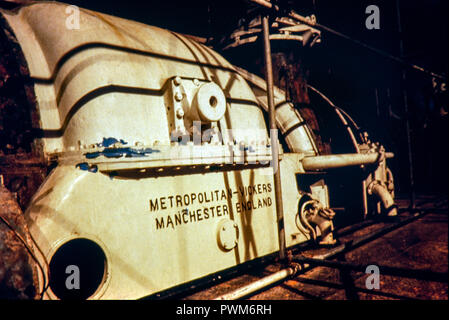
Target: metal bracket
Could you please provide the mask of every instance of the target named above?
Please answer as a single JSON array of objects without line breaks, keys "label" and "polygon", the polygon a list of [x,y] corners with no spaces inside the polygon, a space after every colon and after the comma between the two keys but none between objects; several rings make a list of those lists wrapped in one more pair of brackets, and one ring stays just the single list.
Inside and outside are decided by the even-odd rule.
[{"label": "metal bracket", "polygon": [[176,133],[181,135],[188,134],[184,124],[184,117],[185,111],[184,113],[183,103],[185,100],[185,91],[182,85],[181,78],[178,76],[170,80],[172,92],[171,99],[173,110],[173,116],[175,127],[174,129]]}]

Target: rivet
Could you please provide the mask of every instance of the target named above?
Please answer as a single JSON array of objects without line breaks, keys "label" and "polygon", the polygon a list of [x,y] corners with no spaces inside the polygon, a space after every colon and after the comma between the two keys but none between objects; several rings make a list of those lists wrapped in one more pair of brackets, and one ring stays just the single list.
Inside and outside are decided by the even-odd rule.
[{"label": "rivet", "polygon": [[177,86],[181,84],[181,78],[178,76],[177,75],[174,79],[174,84]]},{"label": "rivet", "polygon": [[183,99],[183,97],[182,93],[178,92],[175,94],[175,100],[179,102]]}]

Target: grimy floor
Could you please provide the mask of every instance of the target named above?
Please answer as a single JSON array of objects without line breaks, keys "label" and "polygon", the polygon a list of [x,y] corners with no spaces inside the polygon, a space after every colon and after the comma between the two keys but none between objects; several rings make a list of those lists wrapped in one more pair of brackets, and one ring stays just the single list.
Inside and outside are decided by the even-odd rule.
[{"label": "grimy floor", "polygon": [[[416,202],[417,207],[428,210],[428,214],[379,238],[345,254],[344,261],[356,264],[374,264],[380,267],[380,289],[368,290],[365,283],[368,275],[362,272],[346,271],[340,269],[324,267],[318,267],[246,298],[248,299],[263,300],[297,300],[312,299],[325,300],[406,299],[425,299],[448,300],[448,283],[447,279],[448,265],[448,218],[447,197],[419,196]],[[279,270],[281,266],[277,264],[272,264],[250,270],[236,277],[201,291],[187,294],[183,299],[212,299]],[[382,275],[382,266],[404,268],[404,276],[407,270],[423,270],[446,274],[445,281],[436,281],[420,280],[410,277]],[[353,232],[343,229],[337,230],[337,234],[345,234],[339,238],[342,243],[352,240],[387,226],[389,222],[375,222]],[[402,218],[411,215],[406,209],[409,203],[405,200],[398,200]],[[313,256],[327,251],[323,248],[304,251],[304,256]]]}]

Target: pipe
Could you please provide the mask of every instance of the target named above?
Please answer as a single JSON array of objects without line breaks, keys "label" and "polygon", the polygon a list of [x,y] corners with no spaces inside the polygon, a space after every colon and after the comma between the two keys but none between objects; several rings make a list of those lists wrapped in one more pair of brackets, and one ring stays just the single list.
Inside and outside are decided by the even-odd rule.
[{"label": "pipe", "polygon": [[299,216],[301,224],[305,226],[307,228],[308,234],[311,234],[312,239],[315,240],[316,240],[317,237],[315,229],[311,226],[306,217],[306,211],[305,209],[307,205],[311,205],[316,204],[317,201],[315,200],[308,200],[302,204],[300,209]]},{"label": "pipe", "polygon": [[279,8],[277,5],[273,5],[270,1],[262,0],[251,0],[251,2],[252,2],[265,7],[269,9],[270,9],[274,8],[276,11],[280,9]]},{"label": "pipe", "polygon": [[[316,93],[332,107],[336,110],[335,111],[342,122],[343,124],[346,128],[350,137],[356,151],[356,153],[360,153],[359,146],[356,139],[354,134],[350,126],[343,115],[340,108],[336,106],[333,102],[322,93],[311,85],[307,84],[307,87]],[[355,122],[349,117],[348,117],[356,128],[357,130],[359,129]]]},{"label": "pipe", "polygon": [[[345,111],[338,107],[328,98],[322,93],[311,85],[307,85],[307,87],[319,95],[331,106],[335,109],[335,111],[346,128],[350,137],[355,148],[356,153],[360,153],[360,149],[354,134],[351,128],[342,113],[344,113],[352,123],[356,129],[356,131],[360,129],[355,122]],[[363,211],[364,219],[368,215],[368,201],[367,196],[365,191],[366,189],[366,180],[362,180],[362,190],[365,190],[362,194],[363,200]]]},{"label": "pipe", "polygon": [[242,287],[234,291],[227,294],[221,295],[213,300],[234,300],[242,298],[266,287],[273,284],[283,280],[288,277],[294,275],[299,270],[295,267],[288,267],[270,275],[259,280]]},{"label": "pipe", "polygon": [[[305,263],[301,266],[295,264],[247,285],[231,292],[220,296],[213,300],[233,300],[245,297],[266,287],[296,274],[305,272],[313,268],[310,264]],[[394,224],[380,230],[375,231],[367,235],[340,245],[330,250],[324,254],[313,256],[312,258],[321,260],[330,259],[338,255],[355,249],[386,234],[414,221],[429,213],[424,211],[416,213],[400,222]],[[295,255],[292,260],[299,260],[304,258],[302,255]]]},{"label": "pipe", "polygon": [[387,166],[386,169],[386,183],[387,189],[390,193],[392,195],[393,199],[395,198],[394,187],[394,177],[392,172]]},{"label": "pipe", "polygon": [[385,210],[386,211],[388,212],[388,216],[397,216],[397,208],[394,201],[392,196],[385,186],[383,185],[378,181],[374,181],[368,186],[367,190],[368,194],[377,196],[382,203]]},{"label": "pipe", "polygon": [[269,117],[270,133],[272,153],[272,162],[274,174],[274,187],[276,203],[276,208],[278,228],[279,252],[279,256],[281,260],[285,259],[285,233],[283,213],[283,207],[279,163],[279,147],[277,135],[277,130],[275,109],[274,102],[274,88],[272,66],[271,50],[269,36],[269,17],[264,15],[262,19],[263,29],[264,51],[267,91],[267,97],[269,109]]},{"label": "pipe", "polygon": [[[305,171],[339,168],[350,166],[356,166],[366,164],[372,164],[378,162],[382,155],[379,153],[368,153],[364,154],[356,153],[351,154],[345,154],[327,155],[311,157],[305,157],[302,161],[302,165]],[[386,158],[390,158],[395,157],[393,153],[388,152],[384,154]]]}]

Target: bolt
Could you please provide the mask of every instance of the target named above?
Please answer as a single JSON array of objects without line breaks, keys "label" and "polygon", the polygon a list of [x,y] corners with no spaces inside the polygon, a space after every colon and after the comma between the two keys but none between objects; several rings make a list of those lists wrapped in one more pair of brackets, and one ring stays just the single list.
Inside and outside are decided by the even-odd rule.
[{"label": "bolt", "polygon": [[178,76],[177,75],[174,79],[174,82],[175,86],[179,86],[181,83],[181,78]]},{"label": "bolt", "polygon": [[176,113],[178,119],[180,119],[184,116],[184,112],[182,108],[179,108]]},{"label": "bolt", "polygon": [[183,97],[182,93],[178,92],[175,94],[175,100],[179,102],[180,101],[184,98]]},{"label": "bolt", "polygon": [[195,86],[199,86],[200,84],[199,80],[198,79],[194,79],[193,82],[193,83]]}]

